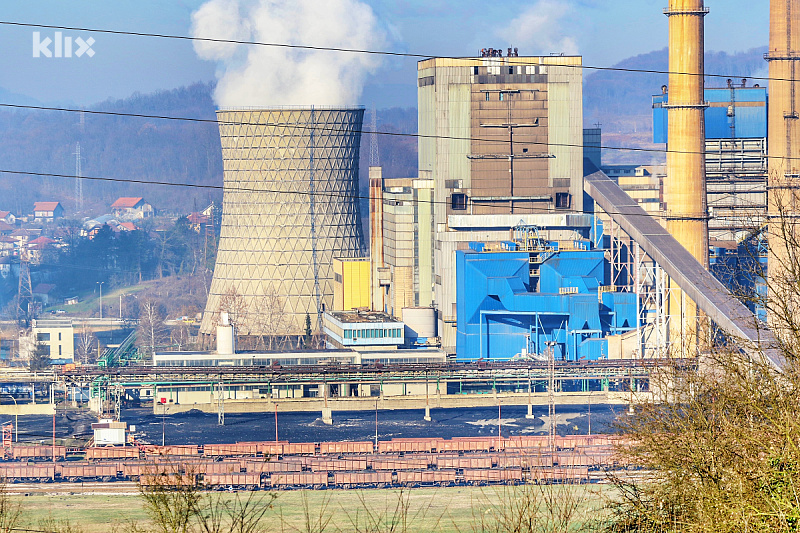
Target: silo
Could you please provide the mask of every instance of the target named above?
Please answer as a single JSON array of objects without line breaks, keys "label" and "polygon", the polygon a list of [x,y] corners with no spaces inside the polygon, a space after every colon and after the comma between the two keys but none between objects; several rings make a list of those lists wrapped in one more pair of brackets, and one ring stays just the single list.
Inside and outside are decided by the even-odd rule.
[{"label": "silo", "polygon": [[304,333],[306,314],[310,316],[313,329],[317,329],[320,313],[333,304],[333,282],[332,257],[361,257],[364,242],[359,213],[358,182],[359,145],[364,110],[360,108],[271,108],[267,109],[223,109],[217,112],[220,131],[224,169],[223,213],[216,264],[201,328],[201,334],[212,335],[220,311],[228,311],[239,338],[251,336],[298,335]]}]

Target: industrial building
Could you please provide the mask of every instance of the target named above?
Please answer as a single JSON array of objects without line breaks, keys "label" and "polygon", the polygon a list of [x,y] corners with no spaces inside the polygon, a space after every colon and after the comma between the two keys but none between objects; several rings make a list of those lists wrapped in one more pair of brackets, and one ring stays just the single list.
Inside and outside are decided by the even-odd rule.
[{"label": "industrial building", "polygon": [[304,332],[306,316],[310,316],[313,330],[320,332],[323,312],[333,307],[334,291],[333,258],[361,258],[365,252],[358,205],[358,166],[363,109],[303,108],[220,110],[218,114],[224,166],[224,195],[220,239],[214,274],[201,328],[208,346],[220,311],[226,311],[237,328],[237,335],[244,343],[249,338],[276,335],[274,327],[263,319],[265,305],[279,305],[268,314],[280,314],[288,324],[288,335],[299,335]]},{"label": "industrial building", "polygon": [[51,363],[57,365],[70,363],[74,362],[74,350],[75,346],[74,337],[74,328],[71,320],[67,319],[35,319],[32,323],[31,335],[36,346],[41,348],[49,355]]},{"label": "industrial building", "polygon": [[[744,79],[740,86],[734,86],[730,80],[726,88],[705,88],[704,99],[707,103],[704,113],[705,143],[705,165],[710,238],[725,241],[739,241],[766,221],[767,191],[767,88],[756,86],[747,87]],[[667,143],[669,93],[665,86],[663,93],[653,97],[654,143]]]},{"label": "industrial building", "polygon": [[418,62],[419,164],[420,178],[432,181],[433,194],[431,254],[427,248],[429,240],[421,238],[415,266],[416,291],[415,300],[420,306],[434,305],[437,309],[438,332],[445,352],[455,353],[456,317],[455,252],[468,246],[469,241],[495,241],[504,239],[510,229],[520,222],[542,226],[534,217],[561,209],[580,213],[583,208],[583,150],[582,74],[580,57],[571,56],[513,57],[435,58]]},{"label": "industrial building", "polygon": [[370,297],[370,258],[341,258],[335,257],[333,261],[334,293],[332,310],[341,311],[362,308],[369,308],[371,304]]},{"label": "industrial building", "polygon": [[509,359],[515,357],[552,358],[572,361],[639,357],[642,351],[636,345],[636,335],[628,335],[626,354],[622,350],[623,335],[638,329],[638,294],[630,292],[617,292],[609,281],[610,267],[604,250],[593,248],[591,240],[550,241],[540,238],[535,227],[518,227],[514,229],[515,240],[500,243],[488,251],[485,243],[473,243],[470,250],[457,252],[458,320],[457,351],[460,359]]}]

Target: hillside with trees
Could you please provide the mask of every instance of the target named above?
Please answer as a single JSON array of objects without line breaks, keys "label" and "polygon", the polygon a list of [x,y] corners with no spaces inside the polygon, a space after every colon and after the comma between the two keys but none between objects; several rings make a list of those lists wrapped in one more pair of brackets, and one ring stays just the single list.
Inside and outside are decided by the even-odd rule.
[{"label": "hillside with trees", "polygon": [[[668,68],[668,49],[659,50],[632,57],[613,65],[614,70],[584,70],[584,123],[587,128],[599,122],[603,130],[603,146],[612,146],[663,149],[663,145],[652,144],[652,127],[651,96],[661,92],[661,86],[668,84],[668,75],[651,72],[634,72],[638,70],[666,72]],[[725,87],[729,77],[737,84],[741,83],[741,78],[754,76],[767,77],[767,64],[763,57],[766,47],[731,54],[724,52],[707,52],[705,56],[706,87]],[[603,150],[603,158],[606,163],[662,163],[666,160],[664,154],[618,150]],[[748,80],[748,85],[758,84],[765,85],[766,80]]]}]

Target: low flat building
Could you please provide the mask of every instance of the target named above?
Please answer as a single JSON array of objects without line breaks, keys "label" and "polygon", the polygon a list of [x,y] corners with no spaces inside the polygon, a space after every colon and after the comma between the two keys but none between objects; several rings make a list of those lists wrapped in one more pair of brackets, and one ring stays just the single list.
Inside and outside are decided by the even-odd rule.
[{"label": "low flat building", "polygon": [[376,348],[397,347],[405,344],[404,329],[404,324],[386,313],[371,311],[336,311],[325,313],[323,317],[323,328],[331,344],[338,348],[349,348],[360,350]]}]

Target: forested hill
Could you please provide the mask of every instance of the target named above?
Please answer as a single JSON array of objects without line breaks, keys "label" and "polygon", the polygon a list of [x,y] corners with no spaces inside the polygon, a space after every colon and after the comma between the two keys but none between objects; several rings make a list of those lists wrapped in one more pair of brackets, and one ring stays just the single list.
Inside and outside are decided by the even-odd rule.
[{"label": "forested hill", "polygon": [[[221,183],[220,143],[216,126],[211,123],[124,117],[84,113],[82,122],[79,113],[55,111],[3,109],[0,113],[0,166],[4,170],[14,170],[72,175],[76,172],[76,144],[80,142],[82,175],[86,176],[134,180],[196,183],[200,184]],[[210,95],[211,87],[203,83],[188,87],[145,95],[137,94],[123,100],[106,101],[88,110],[213,119],[215,109]],[[209,192],[200,189],[191,191],[118,182],[84,181],[83,190],[87,215],[95,215],[117,197],[123,195],[146,196],[156,207],[171,209],[208,200]],[[30,212],[33,202],[39,200],[61,200],[69,216],[75,216],[75,180],[67,178],[48,178],[5,174],[0,181],[2,196],[0,209],[8,209],[21,214]]]},{"label": "forested hill", "polygon": [[[35,110],[17,110],[0,108],[0,169],[74,175],[76,170],[76,143],[81,145],[82,176],[222,186],[222,162],[218,129],[215,123],[156,119],[83,113],[83,124],[79,113]],[[92,216],[105,212],[112,201],[120,196],[144,196],[158,209],[183,213],[205,205],[212,199],[220,200],[221,194],[207,189],[192,189],[110,181],[84,181],[83,190],[86,208],[83,215]],[[135,94],[128,98],[103,102],[87,109],[93,111],[207,119],[215,119],[215,105],[211,97],[213,85],[199,83],[187,87],[148,94]],[[3,174],[0,178],[0,209],[22,214],[31,212],[35,200],[60,200],[65,207],[68,217],[75,217],[75,179]],[[380,160],[388,177],[406,177],[415,175],[417,138],[413,137],[378,136]],[[416,109],[395,109],[378,110],[378,131],[415,134],[417,129]],[[370,135],[362,138],[362,184],[366,185]],[[365,128],[370,124],[370,111],[366,111]]]},{"label": "forested hill", "polygon": [[[625,72],[610,70],[591,71],[587,69],[584,73],[584,122],[586,126],[601,123],[603,131],[603,144],[609,146],[630,146],[650,148],[664,148],[652,144],[652,129],[651,96],[660,93],[662,85],[668,84],[668,75],[643,72]],[[729,77],[736,83],[741,83],[741,78],[753,76],[767,77],[767,64],[763,57],[768,48],[764,47],[733,54],[722,52],[707,52],[705,58],[705,74],[718,74],[722,77],[706,77],[705,87],[725,87]],[[612,66],[621,69],[660,71],[668,71],[668,48],[628,58]],[[603,155],[605,162],[649,162],[643,159],[651,159],[655,162],[662,162],[665,158],[662,154],[650,155],[634,152],[606,150]],[[758,83],[764,86],[768,83],[764,80],[748,80],[748,85]]]}]

